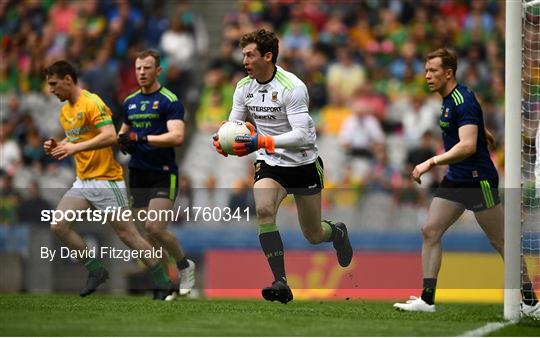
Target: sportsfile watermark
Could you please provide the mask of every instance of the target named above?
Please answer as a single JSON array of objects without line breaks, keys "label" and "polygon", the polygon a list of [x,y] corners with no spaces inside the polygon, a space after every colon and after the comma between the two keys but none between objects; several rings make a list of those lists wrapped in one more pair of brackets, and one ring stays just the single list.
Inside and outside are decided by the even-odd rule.
[{"label": "sportsfile watermark", "polygon": [[113,207],[108,206],[103,210],[98,210],[89,208],[81,210],[41,210],[41,221],[50,223],[54,225],[64,221],[71,222],[80,221],[97,222],[103,224],[110,222],[148,221],[171,222],[176,221],[181,215],[186,222],[233,222],[250,221],[250,207],[241,208],[241,207],[232,208],[228,207],[200,207],[196,206],[186,207],[179,206],[172,210],[147,210],[143,209],[135,211],[127,208]]}]

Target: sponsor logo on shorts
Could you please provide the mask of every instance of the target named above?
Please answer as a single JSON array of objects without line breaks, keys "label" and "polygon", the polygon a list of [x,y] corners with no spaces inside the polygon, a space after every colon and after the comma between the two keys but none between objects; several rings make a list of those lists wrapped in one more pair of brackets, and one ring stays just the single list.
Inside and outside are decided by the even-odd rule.
[{"label": "sponsor logo on shorts", "polygon": [[312,189],[317,187],[317,184],[313,184],[313,185],[308,186],[308,189]]}]

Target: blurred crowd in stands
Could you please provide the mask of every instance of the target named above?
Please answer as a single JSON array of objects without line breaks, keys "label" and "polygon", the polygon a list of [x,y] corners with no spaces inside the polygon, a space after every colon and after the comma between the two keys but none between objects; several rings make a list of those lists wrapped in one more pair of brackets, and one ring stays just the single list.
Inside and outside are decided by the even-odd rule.
[{"label": "blurred crowd in stands", "polygon": [[[218,32],[210,31],[202,13],[194,10],[192,1],[126,0],[104,1],[0,0],[0,77],[1,117],[0,138],[2,191],[27,187],[24,200],[36,198],[32,189],[69,187],[74,178],[71,161],[55,162],[43,154],[42,141],[50,137],[63,138],[57,118],[61,103],[49,95],[42,73],[43,67],[63,57],[79,66],[82,86],[99,95],[112,109],[116,121],[120,120],[119,108],[124,98],[137,88],[133,71],[134,53],[145,48],[157,48],[163,53],[160,81],[179,96],[187,108],[188,127],[196,128],[204,136],[212,134],[228,116],[236,82],[245,76],[238,42],[241,35],[261,27],[276,31],[280,39],[279,65],[299,76],[307,85],[310,96],[310,113],[316,122],[320,141],[335,146],[344,159],[338,167],[327,162],[327,187],[353,188],[365,192],[381,191],[389,195],[398,204],[424,205],[424,193],[408,179],[414,165],[442,150],[439,127],[440,98],[428,92],[424,82],[424,55],[438,47],[453,46],[459,55],[457,79],[475,92],[483,108],[486,125],[496,136],[498,143],[492,154],[501,174],[504,124],[504,2],[496,0],[267,0],[248,0],[231,2],[231,11],[225,13]],[[1,217],[19,217],[12,203],[2,203]],[[210,34],[220,34],[217,50],[209,50]],[[425,185],[433,185],[445,172],[441,167]],[[239,190],[249,186],[249,179],[243,179]],[[190,172],[183,172],[185,183],[188,188]],[[208,188],[217,172],[208,176]],[[3,193],[1,198],[7,202],[11,195]],[[212,11],[212,1],[207,1],[207,11]]]}]

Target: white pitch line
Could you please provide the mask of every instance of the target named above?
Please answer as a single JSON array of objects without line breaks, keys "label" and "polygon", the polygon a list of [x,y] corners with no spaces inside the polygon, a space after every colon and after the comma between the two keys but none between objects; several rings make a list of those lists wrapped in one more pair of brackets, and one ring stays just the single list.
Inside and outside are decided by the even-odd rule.
[{"label": "white pitch line", "polygon": [[512,324],[516,323],[513,321],[508,321],[504,322],[491,322],[479,328],[472,330],[466,332],[459,336],[464,337],[482,337],[490,333],[500,329],[511,324]]}]

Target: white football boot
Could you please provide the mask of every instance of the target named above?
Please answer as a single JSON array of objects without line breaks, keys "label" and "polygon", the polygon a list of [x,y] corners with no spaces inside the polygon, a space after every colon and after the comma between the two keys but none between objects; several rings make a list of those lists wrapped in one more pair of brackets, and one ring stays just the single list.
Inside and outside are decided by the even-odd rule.
[{"label": "white football boot", "polygon": [[189,294],[192,290],[195,284],[195,268],[196,266],[194,262],[189,259],[187,259],[189,265],[186,269],[180,270],[180,278],[179,295],[181,296],[185,296]]},{"label": "white football boot", "polygon": [[402,311],[421,312],[435,312],[435,305],[430,305],[428,304],[419,297],[411,296],[409,300],[408,300],[404,303],[395,303],[393,306],[397,309]]},{"label": "white football boot", "polygon": [[538,320],[540,320],[540,302],[537,303],[537,304],[533,306],[522,303],[521,306],[521,313],[522,317],[529,317]]}]

